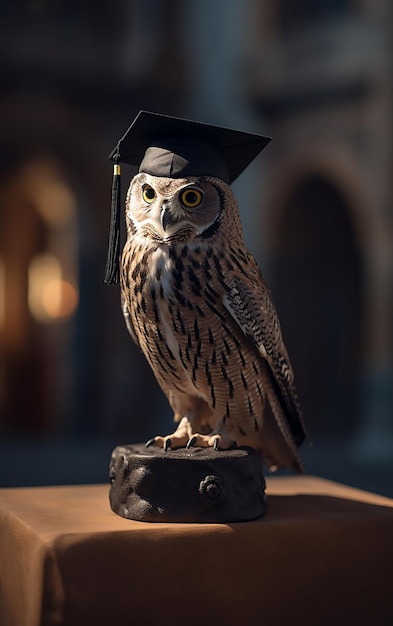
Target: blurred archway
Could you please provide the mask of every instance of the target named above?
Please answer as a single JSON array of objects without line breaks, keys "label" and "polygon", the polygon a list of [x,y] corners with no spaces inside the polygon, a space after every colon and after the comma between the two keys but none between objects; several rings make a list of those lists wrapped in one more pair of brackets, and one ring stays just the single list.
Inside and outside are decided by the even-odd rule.
[{"label": "blurred archway", "polygon": [[37,157],[28,160],[3,175],[0,190],[0,241],[2,313],[0,323],[1,352],[0,371],[1,384],[0,397],[0,430],[24,433],[41,433],[50,430],[56,413],[56,397],[58,390],[64,388],[64,368],[67,345],[63,332],[58,332],[59,326],[69,321],[76,309],[78,302],[77,251],[77,210],[75,196],[58,163],[50,159]]},{"label": "blurred archway", "polygon": [[302,179],[294,189],[281,212],[276,229],[276,251],[272,266],[272,290],[281,321],[285,340],[295,371],[296,380],[306,420],[312,439],[347,439],[356,427],[358,418],[357,403],[357,386],[360,368],[362,311],[362,266],[350,209],[340,190],[324,177],[317,175]]}]

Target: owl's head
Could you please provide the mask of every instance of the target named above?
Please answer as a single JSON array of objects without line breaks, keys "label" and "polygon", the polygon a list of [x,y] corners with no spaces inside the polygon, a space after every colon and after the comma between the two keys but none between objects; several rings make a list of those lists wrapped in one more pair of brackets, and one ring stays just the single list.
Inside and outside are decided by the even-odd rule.
[{"label": "owl's head", "polygon": [[236,201],[229,186],[269,142],[270,138],[260,135],[145,111],[140,111],[109,157],[114,161],[110,229],[107,262],[104,281],[108,284],[117,281],[119,276],[120,206],[120,163],[129,163],[139,168],[139,174],[132,180],[127,199],[126,214],[128,237],[138,237],[145,241],[168,243],[197,240],[201,242],[221,234],[237,237],[241,231]]},{"label": "owl's head", "polygon": [[174,178],[158,177],[145,173],[140,173],[133,178],[128,192],[126,206],[126,218],[129,235],[151,240],[162,243],[209,239],[214,236],[228,219],[229,209],[231,214],[231,221],[239,222],[236,202],[229,186],[222,180],[208,176],[200,177]]}]

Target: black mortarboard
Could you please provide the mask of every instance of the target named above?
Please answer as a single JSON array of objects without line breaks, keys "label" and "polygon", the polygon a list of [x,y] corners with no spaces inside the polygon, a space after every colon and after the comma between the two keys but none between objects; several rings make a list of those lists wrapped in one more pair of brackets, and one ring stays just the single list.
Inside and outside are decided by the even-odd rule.
[{"label": "black mortarboard", "polygon": [[270,141],[269,137],[145,111],[140,111],[111,154],[109,158],[115,162],[112,192],[112,206],[107,264],[104,282],[108,284],[118,282],[120,242],[120,163],[126,163],[138,167],[140,172],[145,172],[155,176],[178,178],[193,176],[211,176],[219,178],[230,184],[234,181]]}]

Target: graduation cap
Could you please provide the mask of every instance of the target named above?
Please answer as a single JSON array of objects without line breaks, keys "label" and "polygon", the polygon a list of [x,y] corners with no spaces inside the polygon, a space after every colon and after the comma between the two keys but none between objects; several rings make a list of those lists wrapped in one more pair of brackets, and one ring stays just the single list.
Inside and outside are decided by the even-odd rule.
[{"label": "graduation cap", "polygon": [[210,176],[219,178],[230,184],[240,175],[269,142],[271,138],[260,135],[145,111],[141,110],[109,156],[114,163],[114,171],[112,189],[112,206],[107,261],[104,282],[109,284],[118,282],[119,276],[120,232],[120,163],[130,164],[151,175],[175,178],[194,176]]}]

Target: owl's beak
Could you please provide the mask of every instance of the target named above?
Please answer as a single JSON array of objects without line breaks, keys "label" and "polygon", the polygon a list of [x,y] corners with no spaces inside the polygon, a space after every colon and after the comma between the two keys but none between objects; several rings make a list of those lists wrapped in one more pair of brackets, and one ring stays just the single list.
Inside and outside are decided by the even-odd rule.
[{"label": "owl's beak", "polygon": [[165,232],[167,228],[168,224],[173,223],[173,217],[171,214],[170,208],[166,201],[164,201],[162,205],[161,213],[160,218],[162,228]]}]

